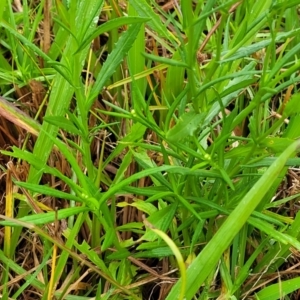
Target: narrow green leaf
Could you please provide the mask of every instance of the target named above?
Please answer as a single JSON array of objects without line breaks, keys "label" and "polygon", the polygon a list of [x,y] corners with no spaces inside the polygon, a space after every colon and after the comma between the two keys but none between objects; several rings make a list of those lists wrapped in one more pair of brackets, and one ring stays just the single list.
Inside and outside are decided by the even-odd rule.
[{"label": "narrow green leaf", "polygon": [[132,5],[141,18],[142,17],[146,18],[150,20],[150,21],[146,23],[155,31],[161,36],[174,41],[177,39],[175,37],[171,32],[170,33],[162,22],[158,14],[157,15],[149,5],[146,0],[129,0],[130,5]]},{"label": "narrow green leaf", "polygon": [[[223,63],[236,60],[245,57],[249,56],[254,53],[259,51],[260,50],[265,48],[270,45],[273,41],[270,37],[269,39],[264,40],[250,45],[249,46],[241,47],[232,55],[227,58],[227,54],[231,53],[231,49],[221,54],[223,57],[220,63]],[[277,43],[284,41],[288,38],[296,35],[299,34],[300,28],[298,28],[288,32],[280,33],[276,36],[275,41]]]},{"label": "narrow green leaf", "polygon": [[[65,80],[67,80],[72,86],[72,81],[66,71],[68,69],[64,65],[58,62],[54,61],[47,55],[38,47],[32,43],[25,37],[20,33],[17,31],[4,21],[0,21],[0,27],[4,28],[17,38],[18,40],[22,42],[25,47],[27,47],[34,52],[44,59],[47,63],[53,67],[58,73],[62,75]],[[65,67],[66,69],[64,72],[61,67]]]},{"label": "narrow green leaf", "polygon": [[[167,231],[173,218],[176,211],[177,205],[173,203],[155,212],[148,217],[147,220],[148,221],[157,228],[163,231]],[[148,228],[147,227],[146,233],[142,236],[143,240],[152,241],[157,240],[157,236],[153,231]]]},{"label": "narrow green leaf", "polygon": [[0,248],[0,259],[3,265],[9,265],[10,269],[20,276],[24,276],[24,279],[30,281],[32,286],[33,287],[42,292],[45,291],[46,287],[45,283],[43,283],[39,280],[35,278],[32,281],[31,275],[27,273],[27,272],[20,264],[15,262],[14,260],[10,259],[5,256],[3,251]]},{"label": "narrow green leaf", "polygon": [[179,142],[185,138],[189,136],[192,136],[196,130],[200,127],[205,117],[205,113],[199,114],[194,113],[196,112],[187,112],[182,116],[180,117],[178,122],[173,128],[168,131],[166,136],[169,141],[174,142]]},{"label": "narrow green leaf", "polygon": [[[86,179],[86,176],[81,169],[81,168],[78,164],[76,157],[73,155],[72,150],[70,147],[68,147],[62,142],[46,132],[43,133],[48,137],[49,141],[50,140],[56,145],[67,160],[69,162],[77,176],[81,186],[86,192],[87,193],[89,193],[88,183]],[[92,176],[92,173],[88,175]]]},{"label": "narrow green leaf", "polygon": [[123,188],[128,186],[133,182],[141,178],[155,174],[161,172],[170,172],[179,174],[183,175],[187,175],[217,178],[223,178],[221,174],[220,173],[216,171],[202,170],[192,170],[188,168],[182,167],[171,166],[167,165],[168,166],[164,165],[162,166],[148,169],[137,173],[127,178],[115,185],[111,186],[109,190],[106,192],[101,194],[101,198],[99,200],[99,204],[101,205],[108,199],[113,195]]},{"label": "narrow green leaf", "polygon": [[284,117],[288,117],[294,114],[299,113],[300,113],[300,96],[297,92],[295,95],[294,93],[286,105],[283,113]]},{"label": "narrow green leaf", "polygon": [[16,181],[15,184],[19,186],[29,190],[33,192],[54,197],[82,202],[82,199],[70,193],[63,192],[59,190],[52,188],[48,186],[37,184],[28,183],[24,182]]},{"label": "narrow green leaf", "polygon": [[99,254],[96,253],[86,241],[83,241],[82,244],[79,244],[75,241],[74,245],[81,253],[85,255],[99,268],[107,274],[111,275],[108,269],[102,259],[101,260]]},{"label": "narrow green leaf", "polygon": [[[157,166],[155,162],[150,158],[146,150],[142,149],[138,149],[138,151],[133,151],[132,150],[135,161],[143,168],[141,169],[147,169],[156,168]],[[165,177],[160,173],[158,173],[151,176],[152,180],[156,186],[160,186],[161,185],[169,188],[170,189],[171,189],[171,185]]]},{"label": "narrow green leaf", "polygon": [[136,207],[137,209],[146,213],[149,215],[151,215],[157,211],[157,209],[153,204],[145,202],[146,201],[139,200],[137,200],[132,203],[124,202],[120,202],[116,205],[119,207],[124,207],[129,206]]},{"label": "narrow green leaf", "polygon": [[149,21],[149,18],[136,17],[132,17],[128,16],[130,17],[121,17],[107,21],[96,29],[95,29],[93,33],[88,36],[81,44],[79,48],[77,49],[76,53],[80,51],[88,45],[97,37],[104,33],[111,31],[112,29],[119,28],[125,25],[127,26],[131,24],[142,23]]},{"label": "narrow green leaf", "polygon": [[62,2],[58,0],[55,0],[55,2],[58,14],[62,21],[65,27],[69,27],[70,25],[70,17],[68,12],[66,8]]},{"label": "narrow green leaf", "polygon": [[299,4],[299,0],[290,0],[288,1],[276,1],[273,8],[276,10],[278,9],[281,10],[286,10],[286,9],[294,7],[294,6],[298,6]]},{"label": "narrow green leaf", "polygon": [[122,34],[114,48],[107,58],[97,77],[96,81],[92,89],[87,102],[87,109],[88,111],[94,101],[95,97],[100,93],[108,79],[110,78],[124,58],[124,57],[131,47],[138,34],[140,29],[141,23],[136,23],[138,24],[133,24],[129,27],[127,31]]},{"label": "narrow green leaf", "polygon": [[280,280],[280,282],[273,284],[264,288],[256,294],[259,300],[268,300],[283,299],[284,296],[286,296],[291,293],[300,289],[300,278],[298,277],[297,277],[292,279],[283,281]]},{"label": "narrow green leaf", "polygon": [[273,226],[266,222],[260,219],[252,217],[248,218],[248,223],[254,226],[260,230],[261,232],[265,232],[269,236],[275,239],[281,243],[285,245],[289,244],[297,249],[300,249],[300,243],[296,238],[286,234],[282,233],[274,228]]},{"label": "narrow green leaf", "polygon": [[173,254],[172,250],[168,247],[157,247],[156,249],[152,249],[147,251],[143,251],[133,254],[133,257],[138,258],[155,258],[155,259],[172,256]]},{"label": "narrow green leaf", "polygon": [[[62,36],[65,37],[66,41],[62,55],[61,64],[63,66],[67,65],[72,74],[71,82],[61,75],[60,74],[56,74],[50,95],[47,109],[46,116],[63,116],[66,112],[68,110],[71,99],[74,93],[74,85],[80,76],[88,50],[87,47],[74,56],[74,53],[78,46],[77,40],[74,39],[73,36]],[[98,16],[100,15],[101,7],[104,2],[103,0],[91,0],[87,2],[81,1],[76,11],[76,15],[72,16],[72,18],[83,21],[75,24],[76,26],[74,34],[76,34],[77,39],[81,39],[80,32],[84,23],[88,30],[85,35],[88,35],[96,25]],[[43,130],[41,132],[34,146],[34,154],[46,163],[53,146],[53,141],[44,133],[47,133],[56,138],[58,127],[45,122],[42,125]],[[30,168],[28,179],[29,182],[36,183],[40,180],[42,173],[37,174],[39,169]]]},{"label": "narrow green leaf", "polygon": [[129,166],[132,162],[132,153],[129,151],[128,151],[122,160],[122,162],[118,169],[114,179],[112,183],[113,184],[115,184],[119,182],[125,177],[125,173]]},{"label": "narrow green leaf", "polygon": [[104,240],[101,246],[101,251],[105,251],[106,250],[113,244],[115,236],[115,228],[110,228],[106,231]]},{"label": "narrow green leaf", "polygon": [[[287,54],[282,57],[283,58],[277,60],[274,66],[271,70],[267,75],[267,79],[265,80],[270,80],[271,84],[273,79],[273,78],[278,76],[279,73],[281,73],[280,70],[282,68],[296,55],[299,53],[300,48],[300,44],[297,44],[297,45],[287,52]],[[300,31],[300,27],[298,30]],[[272,85],[271,88],[273,88]]]},{"label": "narrow green leaf", "polygon": [[[256,167],[269,166],[278,158],[274,157],[267,157],[262,159],[257,162],[249,162],[249,164],[247,165],[242,165],[242,167],[247,167],[252,168]],[[300,158],[291,158],[287,160],[285,166],[296,166],[300,165]]]},{"label": "narrow green leaf", "polygon": [[[134,80],[135,76],[145,71],[145,58],[142,54],[145,50],[146,43],[145,34],[145,24],[142,25],[136,39],[128,53],[127,60],[128,68],[132,79],[134,84],[132,84],[132,93],[137,93],[136,90],[138,89],[144,101],[144,97],[146,89],[146,78],[142,78]],[[129,16],[138,16],[138,14],[134,8],[128,2],[128,7],[127,12]],[[132,100],[134,109],[136,107],[135,102],[135,97],[136,96],[132,95]]]},{"label": "narrow green leaf", "polygon": [[[34,272],[30,275],[26,279],[23,285],[19,288],[18,289],[11,298],[14,299],[20,299],[20,295],[22,295],[26,289],[27,288],[32,285],[34,285],[34,280],[35,282],[37,277],[38,279],[38,273],[39,275],[41,271],[42,273],[43,268],[47,266],[48,260],[50,259],[52,252],[50,251],[47,252],[49,253],[44,253],[42,261],[39,264],[39,265]],[[20,275],[25,273],[26,271],[24,270]],[[41,290],[42,291],[45,289]]]},{"label": "narrow green leaf", "polygon": [[179,67],[188,68],[189,66],[185,63],[181,61],[173,59],[166,58],[164,57],[151,54],[146,53],[142,53],[144,56],[150,60],[158,62],[164,64],[172,66]]},{"label": "narrow green leaf", "polygon": [[62,116],[46,116],[45,118],[44,116],[44,121],[48,122],[48,123],[58,127],[67,132],[72,134],[79,135],[79,136],[82,134],[74,125],[71,121],[66,118]]},{"label": "narrow green leaf", "polygon": [[50,174],[59,178],[66,183],[75,191],[82,190],[79,186],[78,186],[69,178],[61,173],[58,169],[54,168],[52,168],[47,165],[38,157],[31,153],[27,151],[23,151],[18,148],[14,146],[13,148],[12,146],[13,152],[5,151],[0,151],[2,154],[20,159],[26,161],[34,168],[40,172],[42,171],[45,174]]},{"label": "narrow green leaf", "polygon": [[283,152],[286,148],[294,142],[292,139],[286,138],[272,137],[268,137],[261,141],[259,145],[262,147],[266,147],[269,150],[275,153],[279,153]]},{"label": "narrow green leaf", "polygon": [[111,161],[120,154],[123,150],[134,142],[139,141],[143,136],[146,130],[146,128],[143,124],[136,123],[130,128],[130,132],[127,132],[126,136],[122,139],[119,142],[114,150],[109,156],[104,163],[103,166],[104,167]]},{"label": "narrow green leaf", "polygon": [[[268,169],[250,190],[237,206],[210,241],[189,267],[187,271],[187,288],[186,299],[191,300],[205,280],[216,266],[222,254],[229,246],[233,239],[245,223],[250,216],[252,212],[257,206],[274,183],[273,182],[281,172],[288,158],[293,155],[300,148],[300,139],[288,147]],[[181,280],[179,280],[172,289],[166,299],[167,300],[171,300],[178,299],[181,285]]]},{"label": "narrow green leaf", "polygon": [[[20,221],[25,222],[36,225],[42,225],[54,222],[55,220],[59,220],[67,218],[89,210],[89,208],[87,207],[82,206],[78,207],[75,207],[63,209],[61,209],[56,212],[54,211],[41,214],[37,214],[23,217],[16,220],[16,221]],[[0,221],[0,224],[4,226],[21,226],[20,223],[12,221]]]}]

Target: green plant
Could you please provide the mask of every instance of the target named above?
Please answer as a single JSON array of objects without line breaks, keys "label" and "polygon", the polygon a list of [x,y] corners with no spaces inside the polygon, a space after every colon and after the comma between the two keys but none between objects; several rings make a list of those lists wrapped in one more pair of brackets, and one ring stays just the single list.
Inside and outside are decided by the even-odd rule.
[{"label": "green plant", "polygon": [[[290,167],[300,164],[296,154],[299,149],[299,97],[297,91],[299,63],[299,25],[294,13],[300,1],[183,1],[168,11],[153,0],[129,0],[126,8],[114,1],[56,1],[52,10],[54,39],[48,51],[39,48],[34,39],[43,11],[46,0],[36,6],[25,1],[23,13],[15,14],[7,2],[4,8],[8,14],[0,12],[4,51],[0,55],[1,62],[10,54],[14,62],[13,72],[4,62],[1,88],[5,98],[12,98],[13,89],[4,88],[14,80],[20,85],[25,85],[32,79],[42,81],[48,90],[48,102],[41,125],[7,103],[4,98],[0,103],[9,120],[36,135],[33,150],[26,144],[0,153],[15,158],[15,166],[10,164],[8,182],[20,188],[22,195],[8,190],[10,212],[15,208],[13,197],[20,201],[16,218],[8,211],[1,222],[7,228],[1,260],[6,267],[2,280],[3,286],[8,285],[10,272],[26,278],[26,282],[11,293],[7,289],[4,293],[16,300],[30,285],[45,300],[54,296],[60,299],[144,299],[149,290],[155,291],[155,280],[161,284],[159,299],[245,299],[249,296],[259,299],[278,299],[297,290],[299,286],[297,278],[282,278],[268,287],[267,278],[282,267],[291,254],[291,246],[300,251],[297,211],[292,218],[286,205],[293,202],[299,193],[274,198]],[[22,237],[23,227],[38,235],[43,252],[41,266],[29,274],[14,262],[14,254]],[[157,260],[164,271],[180,268],[181,277],[168,292],[164,279],[173,279],[159,272],[155,266]],[[15,169],[23,163],[30,165],[27,180],[20,180]],[[99,36],[108,33],[110,39],[107,45],[96,45]],[[55,209],[41,203],[45,196],[52,199]],[[58,224],[65,221],[67,226],[60,234]],[[107,21],[99,26],[97,20],[99,14]],[[36,53],[43,59],[43,67],[37,62]],[[108,54],[104,61],[100,58],[106,50]],[[141,259],[149,259],[148,267]],[[257,290],[264,283],[267,287]],[[47,260],[51,257],[51,269]],[[75,284],[81,287],[77,293]]]}]

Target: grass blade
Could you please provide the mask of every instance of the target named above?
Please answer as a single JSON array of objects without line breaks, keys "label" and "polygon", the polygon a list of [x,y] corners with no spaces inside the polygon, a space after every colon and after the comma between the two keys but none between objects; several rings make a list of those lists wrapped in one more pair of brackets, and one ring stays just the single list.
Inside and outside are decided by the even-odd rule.
[{"label": "grass blade", "polygon": [[[197,257],[190,266],[187,271],[187,288],[186,299],[189,300],[194,296],[207,277],[211,272],[218,262],[223,252],[228,248],[234,237],[239,231],[245,223],[251,214],[273,183],[273,179],[277,178],[282,169],[285,165],[286,161],[300,148],[300,141],[298,140],[288,147],[269,168],[242,200],[236,208],[230,215],[218,231],[203,250]],[[173,288],[166,299],[169,300],[177,299],[180,292],[181,282],[180,279]]]}]

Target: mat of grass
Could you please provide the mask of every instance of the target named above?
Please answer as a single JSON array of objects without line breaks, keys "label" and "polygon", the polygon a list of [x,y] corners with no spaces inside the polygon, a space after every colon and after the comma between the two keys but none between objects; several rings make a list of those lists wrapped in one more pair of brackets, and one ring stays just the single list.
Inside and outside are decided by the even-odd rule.
[{"label": "mat of grass", "polygon": [[298,212],[299,176],[300,97],[298,93],[299,71],[300,30],[298,13],[300,1],[215,1],[94,0],[70,1],[21,1],[5,1],[0,8],[0,101],[1,189],[3,196],[0,205],[0,261],[1,299],[168,299],[271,299],[297,299],[300,286],[298,261],[300,216]]}]

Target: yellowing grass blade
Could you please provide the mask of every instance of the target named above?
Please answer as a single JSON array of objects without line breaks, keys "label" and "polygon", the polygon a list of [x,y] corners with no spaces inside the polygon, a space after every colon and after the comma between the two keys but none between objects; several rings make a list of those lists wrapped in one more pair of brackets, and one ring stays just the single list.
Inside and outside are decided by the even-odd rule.
[{"label": "yellowing grass blade", "polygon": [[40,129],[40,124],[33,119],[31,118],[19,109],[11,104],[5,98],[0,96],[0,115],[11,122],[27,131],[36,136],[38,136]]}]

